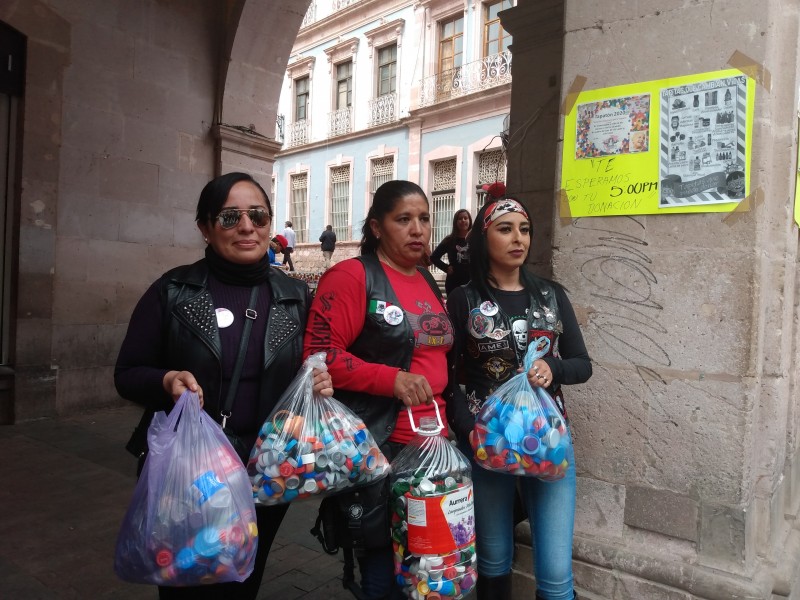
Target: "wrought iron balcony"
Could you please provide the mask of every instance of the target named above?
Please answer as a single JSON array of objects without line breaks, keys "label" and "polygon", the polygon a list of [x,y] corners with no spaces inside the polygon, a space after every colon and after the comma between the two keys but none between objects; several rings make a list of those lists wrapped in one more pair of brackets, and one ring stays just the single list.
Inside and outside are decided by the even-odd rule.
[{"label": "wrought iron balcony", "polygon": [[383,124],[395,122],[397,119],[397,92],[392,92],[380,96],[369,101],[370,117],[369,122],[370,126],[377,126]]},{"label": "wrought iron balcony", "polygon": [[505,51],[464,65],[460,67],[440,73],[422,80],[419,106],[423,107],[487,89],[511,82],[511,67],[512,57],[510,51]]},{"label": "wrought iron balcony", "polygon": [[309,138],[310,124],[308,120],[302,119],[289,125],[288,132],[289,138],[288,143],[288,147],[293,147],[305,144],[309,142]]},{"label": "wrought iron balcony", "polygon": [[275,141],[279,143],[283,144],[285,137],[285,117],[282,113],[276,116],[276,120]]},{"label": "wrought iron balcony", "polygon": [[349,133],[352,129],[352,107],[347,107],[329,113],[328,137],[331,138]]}]

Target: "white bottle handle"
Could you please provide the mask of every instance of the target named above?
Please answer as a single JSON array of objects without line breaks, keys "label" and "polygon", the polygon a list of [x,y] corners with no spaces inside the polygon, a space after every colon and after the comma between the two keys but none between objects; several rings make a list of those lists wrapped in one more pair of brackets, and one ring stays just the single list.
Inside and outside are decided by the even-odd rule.
[{"label": "white bottle handle", "polygon": [[[441,417],[437,402],[434,400],[433,404],[435,409],[438,425],[438,427],[435,433],[437,434],[444,430],[444,426]],[[413,414],[410,406],[407,406],[407,410],[412,431],[416,433],[419,431],[418,427],[414,424]]]}]

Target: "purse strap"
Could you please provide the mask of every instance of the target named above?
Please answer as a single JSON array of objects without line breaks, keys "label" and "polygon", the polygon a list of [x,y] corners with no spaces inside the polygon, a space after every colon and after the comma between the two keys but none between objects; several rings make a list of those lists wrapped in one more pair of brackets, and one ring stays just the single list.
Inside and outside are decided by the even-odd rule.
[{"label": "purse strap", "polygon": [[257,285],[252,288],[249,305],[245,312],[245,319],[237,357],[226,398],[220,414],[222,417],[222,427],[226,427],[226,420],[230,417],[238,386],[248,345],[249,339],[253,324],[258,315],[255,309],[260,287],[261,286]]}]

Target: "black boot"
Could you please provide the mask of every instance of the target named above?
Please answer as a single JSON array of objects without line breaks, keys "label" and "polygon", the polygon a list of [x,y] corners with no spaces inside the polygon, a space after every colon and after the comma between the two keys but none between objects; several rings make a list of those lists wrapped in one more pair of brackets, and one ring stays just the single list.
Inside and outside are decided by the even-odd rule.
[{"label": "black boot", "polygon": [[505,575],[494,577],[478,576],[476,588],[477,592],[477,600],[511,600],[511,572]]}]

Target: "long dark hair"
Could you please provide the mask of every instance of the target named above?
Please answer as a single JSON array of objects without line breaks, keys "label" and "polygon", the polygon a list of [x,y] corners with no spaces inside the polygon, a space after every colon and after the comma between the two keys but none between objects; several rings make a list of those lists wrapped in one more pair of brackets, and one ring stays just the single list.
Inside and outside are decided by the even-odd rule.
[{"label": "long dark hair", "polygon": [[391,180],[381,185],[375,192],[372,203],[364,220],[362,228],[362,239],[360,245],[360,251],[361,255],[376,254],[380,241],[374,234],[370,225],[371,219],[381,222],[386,215],[393,211],[398,202],[405,197],[416,194],[421,196],[428,204],[428,199],[422,188],[415,183],[405,180]]},{"label": "long dark hair", "polygon": [[212,221],[216,218],[227,199],[232,187],[238,182],[249,182],[256,186],[263,196],[271,221],[273,214],[270,199],[262,187],[251,175],[241,172],[233,172],[216,177],[207,183],[202,190],[197,204],[196,217],[196,222],[212,225]]},{"label": "long dark hair", "polygon": [[[474,223],[467,238],[469,246],[470,258],[469,264],[471,281],[479,290],[483,297],[492,297],[489,287],[490,283],[497,286],[497,282],[491,274],[489,264],[489,257],[485,231],[482,226],[488,209],[494,205],[494,201],[490,201],[482,206],[476,215]],[[534,285],[535,277],[524,264],[520,270],[521,282],[529,289]],[[532,241],[533,233],[532,224],[529,233]],[[509,199],[515,199],[510,196],[505,196]]]},{"label": "long dark hair", "polygon": [[451,233],[444,238],[439,244],[449,244],[454,242],[460,238],[458,227],[458,220],[460,215],[464,213],[468,214],[470,225],[470,231],[473,224],[471,213],[466,209],[458,209],[453,216]]}]

